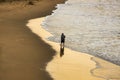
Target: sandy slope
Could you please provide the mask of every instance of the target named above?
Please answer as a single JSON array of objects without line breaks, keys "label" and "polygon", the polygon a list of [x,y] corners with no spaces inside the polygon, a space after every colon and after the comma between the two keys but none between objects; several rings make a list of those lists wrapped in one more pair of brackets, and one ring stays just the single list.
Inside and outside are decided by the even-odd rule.
[{"label": "sandy slope", "polygon": [[32,18],[38,17],[45,16],[51,13],[54,8],[54,5],[55,7],[56,3],[60,3],[64,1],[65,0],[57,0],[53,1],[49,0],[43,0],[33,5],[27,5],[25,6],[26,3],[22,2],[21,3],[17,2],[13,3],[4,3],[0,4],[0,80],[52,80],[52,79],[45,70],[46,63],[50,61],[52,58],[54,52],[55,52],[51,47],[43,41],[36,35],[31,32],[26,26],[27,21]]}]

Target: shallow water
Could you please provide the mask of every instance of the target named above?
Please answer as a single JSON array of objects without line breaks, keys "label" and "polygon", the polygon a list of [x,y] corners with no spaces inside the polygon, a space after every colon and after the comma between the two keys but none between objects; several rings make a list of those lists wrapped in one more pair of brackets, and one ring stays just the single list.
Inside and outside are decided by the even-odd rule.
[{"label": "shallow water", "polygon": [[112,62],[120,65],[120,24],[120,1],[118,0],[68,0],[65,4],[61,4],[57,5],[57,8],[52,15],[46,17],[46,18],[42,25],[45,26],[43,27],[55,36],[49,38],[49,40],[57,42],[60,42],[60,37],[61,33],[65,33],[66,37],[66,46],[77,51],[88,53],[96,56],[101,57]]}]

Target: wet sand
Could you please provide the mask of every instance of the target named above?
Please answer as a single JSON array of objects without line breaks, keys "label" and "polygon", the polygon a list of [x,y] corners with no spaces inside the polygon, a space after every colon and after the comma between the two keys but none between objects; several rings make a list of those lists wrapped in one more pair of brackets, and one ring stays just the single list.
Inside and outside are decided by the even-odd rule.
[{"label": "wet sand", "polygon": [[51,46],[47,44],[39,37],[31,32],[31,30],[27,28],[26,24],[28,20],[33,18],[45,16],[51,13],[57,3],[60,3],[65,1],[63,0],[41,0],[43,1],[36,2],[35,5],[26,5],[26,3],[25,2],[1,3],[0,6],[0,80],[51,80],[53,79],[49,76],[48,72],[45,71],[45,67],[48,61],[49,62],[51,59],[55,52],[51,47]]},{"label": "wet sand", "polygon": [[96,65],[97,67],[91,70],[92,75],[97,77],[106,79],[107,80],[120,80],[120,66],[114,64],[107,61],[103,60],[99,58],[94,57],[90,60],[92,60],[96,62]]},{"label": "wet sand", "polygon": [[[118,66],[109,62],[106,61],[93,56],[87,54],[74,51],[71,50],[67,48],[64,48],[64,54],[61,55],[60,52],[60,44],[58,43],[52,42],[47,40],[46,38],[51,37],[49,36],[53,36],[52,35],[43,29],[40,25],[44,20],[44,18],[39,18],[30,20],[29,21],[27,25],[32,31],[34,33],[41,37],[42,37],[43,40],[47,43],[51,45],[54,50],[56,50],[56,54],[52,60],[53,61],[50,61],[47,65],[46,69],[50,74],[54,80],[75,80],[73,79],[78,80],[120,80],[119,74],[120,76],[119,69],[120,71],[120,66]],[[35,24],[37,25],[34,25]]]}]

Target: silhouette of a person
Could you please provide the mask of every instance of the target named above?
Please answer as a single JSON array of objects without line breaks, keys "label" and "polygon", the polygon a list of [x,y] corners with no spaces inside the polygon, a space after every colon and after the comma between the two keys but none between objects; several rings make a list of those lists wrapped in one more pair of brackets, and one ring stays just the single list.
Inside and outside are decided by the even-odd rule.
[{"label": "silhouette of a person", "polygon": [[61,35],[61,47],[64,47],[65,40],[65,36],[63,32]]},{"label": "silhouette of a person", "polygon": [[61,35],[61,39],[60,52],[60,56],[61,58],[64,54],[64,49],[65,37],[64,33],[62,33]]}]

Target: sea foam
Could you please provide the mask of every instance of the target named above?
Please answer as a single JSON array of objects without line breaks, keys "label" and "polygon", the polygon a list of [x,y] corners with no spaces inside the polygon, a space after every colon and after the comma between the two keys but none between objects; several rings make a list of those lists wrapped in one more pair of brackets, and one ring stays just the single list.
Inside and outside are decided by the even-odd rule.
[{"label": "sea foam", "polygon": [[46,17],[46,18],[42,25],[43,25],[44,28],[52,34],[53,34],[53,37],[48,38],[49,40],[57,42],[60,42],[60,37],[61,33],[64,33],[66,36],[66,41],[65,46],[72,49],[77,51],[86,53],[91,54],[95,56],[97,56],[112,62],[116,64],[120,65],[120,0],[69,0],[64,4],[59,4],[56,6],[57,8],[58,9],[54,10],[52,15]]}]

